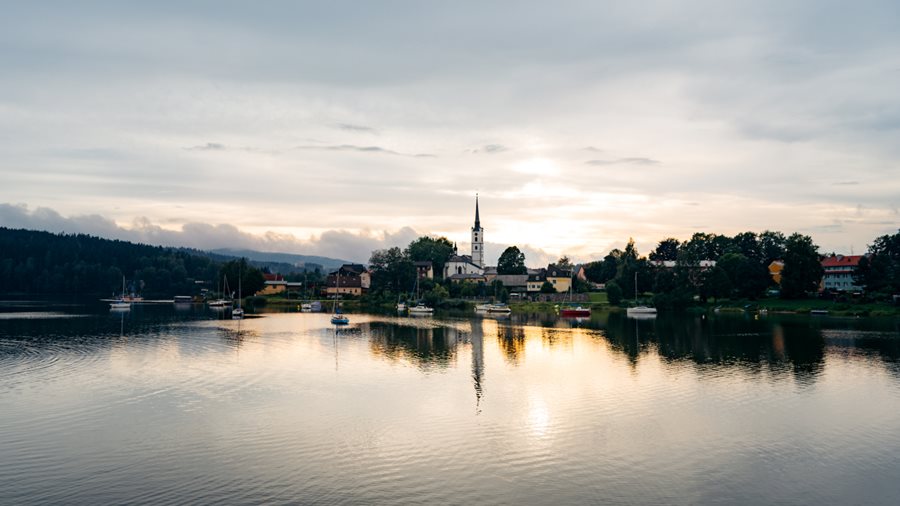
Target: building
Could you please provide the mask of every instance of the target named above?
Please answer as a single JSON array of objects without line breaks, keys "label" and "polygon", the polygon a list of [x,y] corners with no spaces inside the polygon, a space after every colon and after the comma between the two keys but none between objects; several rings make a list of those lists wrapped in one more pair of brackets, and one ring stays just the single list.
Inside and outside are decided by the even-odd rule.
[{"label": "building", "polygon": [[484,253],[483,249],[484,243],[484,232],[481,226],[480,222],[478,198],[476,194],[476,208],[474,225],[472,228],[472,244],[471,255],[459,255],[457,251],[449,258],[444,267],[444,279],[452,279],[456,275],[477,275],[483,277],[485,273],[484,262]]},{"label": "building", "polygon": [[504,275],[496,275],[491,282],[496,281],[502,282],[504,287],[511,293],[526,293],[527,289],[529,276],[526,274],[506,274]]},{"label": "building", "polygon": [[474,225],[472,228],[472,248],[471,252],[472,262],[476,265],[483,268],[485,264],[484,261],[484,242],[483,229],[481,228],[479,212],[478,196],[476,193],[476,208]]},{"label": "building", "polygon": [[546,281],[552,284],[558,293],[568,292],[572,286],[572,270],[568,268],[563,268],[551,263],[546,270]]},{"label": "building", "polygon": [[769,273],[774,283],[780,286],[781,282],[781,274],[784,268],[784,262],[781,260],[774,260],[769,264],[768,269]]},{"label": "building", "polygon": [[418,279],[433,279],[434,275],[433,265],[431,261],[418,261],[413,263],[416,269]]},{"label": "building", "polygon": [[529,269],[526,287],[528,293],[536,293],[540,292],[541,288],[546,281],[546,269],[539,269],[533,270]]},{"label": "building", "polygon": [[287,283],[281,274],[274,274],[264,273],[263,275],[265,280],[263,289],[256,293],[259,295],[271,295],[285,292],[287,289]]},{"label": "building", "polygon": [[362,264],[344,264],[338,270],[331,273],[327,276],[325,292],[328,295],[353,295],[358,296],[363,294],[370,288],[371,282],[371,277],[369,272]]},{"label": "building", "polygon": [[843,292],[861,292],[863,288],[855,284],[854,273],[858,268],[862,255],[832,255],[820,261],[824,272],[822,282],[822,288],[825,290]]}]

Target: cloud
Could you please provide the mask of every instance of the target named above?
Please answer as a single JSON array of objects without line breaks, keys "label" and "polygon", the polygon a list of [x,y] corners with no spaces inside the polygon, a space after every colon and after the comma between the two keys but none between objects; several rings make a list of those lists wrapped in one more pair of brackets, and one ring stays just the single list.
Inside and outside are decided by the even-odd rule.
[{"label": "cloud", "polygon": [[488,144],[479,148],[473,149],[471,153],[480,153],[493,154],[503,152],[509,150],[506,146],[499,144]]},{"label": "cloud", "polygon": [[204,250],[221,248],[250,249],[259,251],[317,255],[363,262],[367,262],[372,251],[395,246],[404,247],[421,235],[410,227],[403,227],[395,231],[364,230],[359,232],[343,230],[326,230],[301,239],[291,234],[269,232],[258,234],[248,233],[233,225],[225,223],[216,224],[188,222],[175,229],[165,228],[144,217],[135,219],[128,227],[121,226],[112,220],[96,214],[65,217],[52,209],[41,207],[31,210],[25,205],[0,204],[0,227],[47,231],[54,233],[81,233],[104,238],[171,247],[186,247]]},{"label": "cloud", "polygon": [[626,158],[621,158],[613,160],[598,160],[600,159],[586,161],[585,164],[595,166],[603,166],[627,164],[628,165],[641,165],[645,166],[654,165],[661,163],[660,161],[654,159],[642,157],[630,157]]},{"label": "cloud", "polygon": [[375,153],[386,154],[407,157],[436,157],[433,154],[421,153],[412,154],[404,153],[378,146],[364,146],[345,144],[340,145],[321,145],[323,146],[309,145],[297,146],[296,149],[305,150],[341,151],[346,152]]},{"label": "cloud", "polygon": [[338,129],[354,132],[369,133],[377,133],[377,130],[371,127],[346,123],[339,123],[335,125]]},{"label": "cloud", "polygon": [[838,186],[855,186],[861,184],[857,181],[843,181],[839,182],[835,182],[831,185]]},{"label": "cloud", "polygon": [[203,145],[199,145],[185,148],[186,150],[195,151],[221,151],[226,149],[225,145],[218,143],[209,142]]}]

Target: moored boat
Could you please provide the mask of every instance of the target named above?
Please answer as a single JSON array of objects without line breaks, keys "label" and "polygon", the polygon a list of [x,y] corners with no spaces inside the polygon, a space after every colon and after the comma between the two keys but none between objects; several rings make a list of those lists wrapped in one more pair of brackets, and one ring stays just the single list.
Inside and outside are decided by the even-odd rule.
[{"label": "moored boat", "polygon": [[560,316],[567,317],[587,317],[591,316],[591,307],[585,307],[578,305],[580,306],[568,306],[560,308],[559,312]]},{"label": "moored boat", "polygon": [[415,306],[408,308],[409,314],[424,315],[433,314],[434,309],[429,307],[422,303],[419,303]]},{"label": "moored boat", "polygon": [[656,308],[644,306],[637,306],[635,307],[627,308],[626,314],[630,316],[635,315],[655,315],[657,312]]}]

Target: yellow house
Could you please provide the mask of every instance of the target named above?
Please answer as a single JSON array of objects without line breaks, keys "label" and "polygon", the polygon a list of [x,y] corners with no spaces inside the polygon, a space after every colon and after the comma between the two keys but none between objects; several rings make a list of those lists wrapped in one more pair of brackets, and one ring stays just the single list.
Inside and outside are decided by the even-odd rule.
[{"label": "yellow house", "polygon": [[781,282],[781,273],[784,268],[784,262],[781,260],[775,260],[770,263],[768,267],[769,273],[773,281],[780,286]]},{"label": "yellow house", "polygon": [[561,293],[569,291],[572,285],[572,270],[561,268],[553,264],[548,266],[546,273],[546,281],[551,283],[555,288],[557,293]]}]

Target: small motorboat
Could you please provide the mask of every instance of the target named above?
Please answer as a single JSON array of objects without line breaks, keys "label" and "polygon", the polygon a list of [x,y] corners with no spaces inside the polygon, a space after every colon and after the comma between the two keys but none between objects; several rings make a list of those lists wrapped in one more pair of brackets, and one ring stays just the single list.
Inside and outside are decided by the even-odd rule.
[{"label": "small motorboat", "polygon": [[416,306],[410,307],[408,311],[410,315],[429,315],[434,313],[434,309],[427,306],[422,303],[418,303]]},{"label": "small motorboat", "polygon": [[569,306],[560,308],[559,312],[560,316],[567,317],[591,317],[591,307],[586,307],[580,306]]}]

